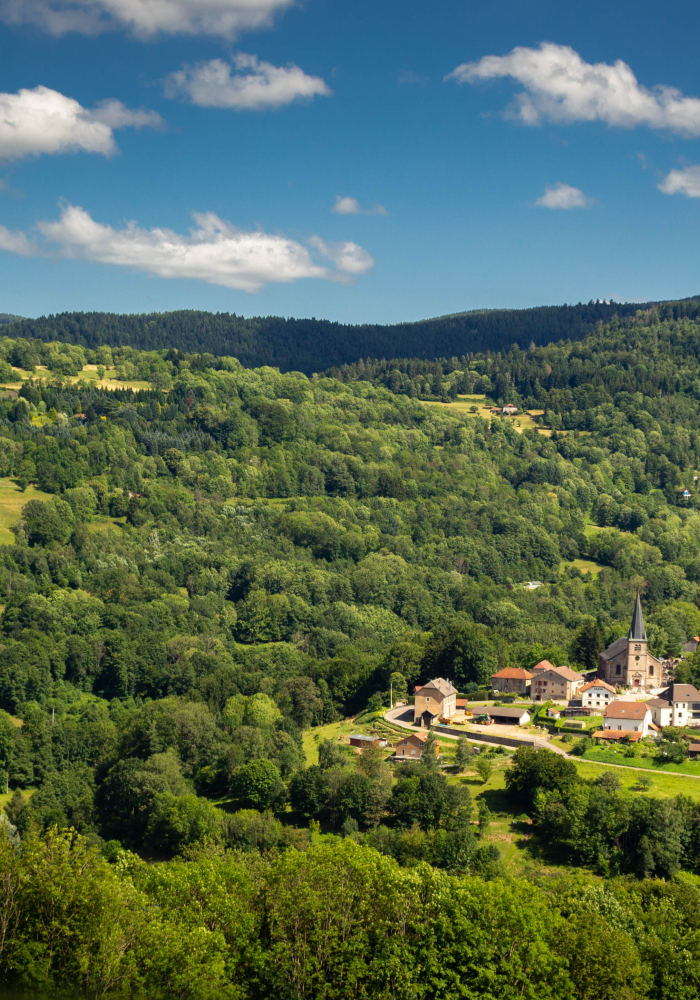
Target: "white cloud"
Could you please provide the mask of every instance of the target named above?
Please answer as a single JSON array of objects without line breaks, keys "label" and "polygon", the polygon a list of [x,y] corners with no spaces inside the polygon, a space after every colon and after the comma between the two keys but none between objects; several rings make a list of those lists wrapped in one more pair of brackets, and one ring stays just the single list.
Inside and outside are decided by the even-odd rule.
[{"label": "white cloud", "polygon": [[[162,228],[144,229],[131,222],[120,229],[98,223],[82,208],[65,203],[58,220],[38,222],[37,228],[45,241],[40,244],[32,243],[25,234],[0,228],[0,249],[23,255],[57,256],[128,267],[164,278],[195,279],[229,288],[255,292],[268,282],[289,283],[302,278],[317,278],[347,283],[373,266],[374,260],[364,249],[351,242],[328,244],[313,236],[308,242],[315,255],[301,243],[283,236],[240,230],[212,213],[194,214],[195,227],[186,235]],[[335,265],[330,268],[323,260]]]},{"label": "white cloud", "polygon": [[0,0],[0,19],[8,24],[32,24],[54,35],[61,35],[71,32],[94,34],[123,27],[143,39],[159,34],[214,35],[231,39],[241,31],[265,27],[271,23],[275,14],[291,6],[294,0]]},{"label": "white cloud", "polygon": [[113,129],[118,129],[126,127],[133,127],[138,128],[147,127],[160,128],[165,126],[163,120],[157,112],[146,109],[129,109],[121,102],[115,99],[107,99],[97,104],[89,114],[92,119]]},{"label": "white cloud", "polygon": [[657,129],[664,129],[689,137],[700,136],[700,98],[685,96],[673,87],[662,85],[649,89],[639,84],[630,67],[620,59],[612,65],[606,63],[588,64],[571,47],[542,42],[538,48],[517,47],[506,56],[487,56],[478,61],[460,65],[446,78],[465,83],[508,77],[513,78],[525,88],[516,98],[510,114],[521,119],[527,125],[537,125],[544,121],[560,124],[589,121],[603,121],[609,125],[629,128],[643,125]]},{"label": "white cloud", "polygon": [[373,267],[374,261],[367,251],[354,242],[346,241],[328,244],[315,235],[309,241],[310,245],[317,249],[322,256],[331,260],[342,275],[357,275],[364,274]]},{"label": "white cloud", "polygon": [[130,111],[117,100],[104,102],[92,111],[84,108],[75,100],[41,85],[31,90],[20,90],[17,94],[0,93],[0,159],[14,160],[33,155],[65,153],[83,151],[109,156],[117,151],[112,130],[130,125],[135,127],[163,125],[162,119],[154,111]]},{"label": "white cloud", "polygon": [[682,194],[692,198],[700,198],[700,164],[679,169],[671,170],[658,186],[659,190],[667,194]]},{"label": "white cloud", "polygon": [[351,215],[355,215],[359,214],[388,216],[389,214],[385,207],[380,204],[376,203],[369,209],[363,209],[359,204],[357,199],[349,196],[343,196],[337,195],[335,203],[331,210],[334,214]]},{"label": "white cloud", "polygon": [[253,55],[238,53],[234,58],[235,72],[230,64],[220,59],[215,59],[171,73],[166,82],[166,95],[170,97],[184,95],[194,104],[205,107],[229,108],[237,110],[262,110],[266,108],[276,108],[298,99],[309,99],[317,95],[326,96],[332,92],[321,78],[307,75],[297,66],[278,67],[258,59]]},{"label": "white cloud", "polygon": [[587,207],[588,200],[584,192],[579,189],[560,182],[552,186],[546,186],[544,194],[535,202],[536,206],[552,209],[570,209]]},{"label": "white cloud", "polygon": [[3,226],[0,226],[0,250],[5,250],[20,256],[34,256],[39,252],[39,248],[21,231],[12,231]]}]

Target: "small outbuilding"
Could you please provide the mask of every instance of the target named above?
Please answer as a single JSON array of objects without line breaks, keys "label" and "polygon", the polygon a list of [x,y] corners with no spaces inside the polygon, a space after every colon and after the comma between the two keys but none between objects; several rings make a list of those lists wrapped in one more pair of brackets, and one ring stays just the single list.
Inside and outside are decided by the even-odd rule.
[{"label": "small outbuilding", "polygon": [[374,735],[354,734],[350,736],[349,742],[351,746],[362,748],[372,746],[387,747],[387,740],[381,737]]},{"label": "small outbuilding", "polygon": [[530,723],[531,717],[526,708],[490,706],[488,710],[489,717],[493,722],[498,724],[515,725],[521,726]]}]

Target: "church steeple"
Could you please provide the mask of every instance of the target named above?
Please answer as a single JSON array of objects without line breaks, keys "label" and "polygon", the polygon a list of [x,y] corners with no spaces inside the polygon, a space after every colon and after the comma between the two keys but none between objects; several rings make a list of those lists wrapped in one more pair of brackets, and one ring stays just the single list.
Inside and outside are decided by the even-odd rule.
[{"label": "church steeple", "polygon": [[628,637],[629,640],[642,641],[647,641],[647,637],[643,618],[642,609],[639,591],[637,593],[635,608]]}]

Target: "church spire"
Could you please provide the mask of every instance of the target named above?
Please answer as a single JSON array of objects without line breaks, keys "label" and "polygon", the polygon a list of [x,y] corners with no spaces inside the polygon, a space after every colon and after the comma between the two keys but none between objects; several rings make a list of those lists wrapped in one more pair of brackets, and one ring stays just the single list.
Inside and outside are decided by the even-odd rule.
[{"label": "church spire", "polygon": [[642,609],[639,591],[637,592],[636,602],[630,630],[628,636],[628,640],[646,641],[647,637],[643,618]]}]

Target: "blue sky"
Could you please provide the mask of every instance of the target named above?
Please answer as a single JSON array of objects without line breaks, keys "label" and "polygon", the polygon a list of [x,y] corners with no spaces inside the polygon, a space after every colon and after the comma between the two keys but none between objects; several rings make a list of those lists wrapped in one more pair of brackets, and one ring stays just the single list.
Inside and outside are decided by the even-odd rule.
[{"label": "blue sky", "polygon": [[696,51],[700,9],[689,3],[588,3],[426,0],[118,0],[0,0],[0,310],[32,316],[67,310],[147,311],[192,308],[259,314],[326,317],[348,322],[408,320],[480,307],[516,307],[604,298],[638,300],[681,297],[700,292],[700,71]]}]

